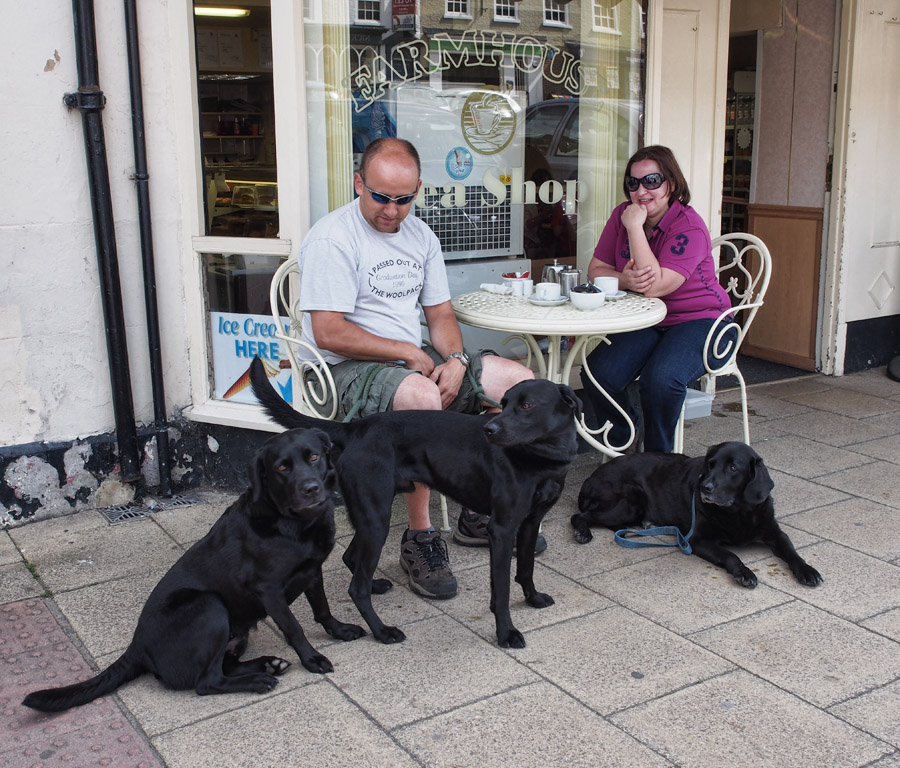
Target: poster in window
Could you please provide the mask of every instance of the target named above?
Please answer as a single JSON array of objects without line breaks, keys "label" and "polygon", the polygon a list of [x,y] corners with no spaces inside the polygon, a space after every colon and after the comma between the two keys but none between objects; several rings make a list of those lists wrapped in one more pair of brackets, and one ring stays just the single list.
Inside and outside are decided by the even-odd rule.
[{"label": "poster in window", "polygon": [[416,32],[418,27],[418,10],[417,6],[418,0],[392,0],[392,27],[393,31],[405,31]]},{"label": "poster in window", "polygon": [[[289,359],[281,343],[275,336],[277,329],[270,315],[260,315],[213,311],[209,312],[214,376],[214,398],[231,402],[252,403],[258,402],[250,390],[249,367],[254,357],[260,357],[270,381],[285,400],[292,402],[291,368],[282,366]],[[281,318],[285,330],[291,326],[288,318]]]}]

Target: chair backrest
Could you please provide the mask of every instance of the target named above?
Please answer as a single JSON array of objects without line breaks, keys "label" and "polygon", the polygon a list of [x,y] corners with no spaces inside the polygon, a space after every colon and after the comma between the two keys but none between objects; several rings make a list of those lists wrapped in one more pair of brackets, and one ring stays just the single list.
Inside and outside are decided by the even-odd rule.
[{"label": "chair backrest", "polygon": [[[706,342],[705,355],[707,362],[707,370],[710,375],[718,375],[733,364],[746,333],[763,302],[771,276],[771,256],[765,244],[757,237],[748,233],[736,232],[719,236],[712,241],[713,253],[718,249],[719,260],[717,270],[720,282],[731,297],[733,306],[721,314],[711,330]],[[737,332],[737,343],[726,341],[726,333],[733,328]],[[710,356],[716,361],[710,365]]]},{"label": "chair backrest", "polygon": [[[301,339],[303,316],[299,301],[299,269],[296,259],[289,259],[280,266],[273,276],[270,286],[270,305],[274,321],[278,329],[276,336],[287,351],[292,370],[294,400],[293,407],[301,413],[333,421],[337,412],[336,388],[328,366],[318,350]],[[296,353],[300,346],[315,359],[299,360]],[[286,329],[281,314],[282,307],[286,310],[289,322]]]}]

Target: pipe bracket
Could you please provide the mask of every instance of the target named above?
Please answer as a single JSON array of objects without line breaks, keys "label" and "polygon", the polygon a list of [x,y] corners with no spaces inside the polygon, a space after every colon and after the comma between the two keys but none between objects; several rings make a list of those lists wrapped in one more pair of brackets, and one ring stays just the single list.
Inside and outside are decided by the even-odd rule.
[{"label": "pipe bracket", "polygon": [[63,100],[67,107],[81,111],[100,111],[106,106],[106,97],[101,89],[94,87],[88,87],[86,88],[80,88],[74,92],[64,94]]}]

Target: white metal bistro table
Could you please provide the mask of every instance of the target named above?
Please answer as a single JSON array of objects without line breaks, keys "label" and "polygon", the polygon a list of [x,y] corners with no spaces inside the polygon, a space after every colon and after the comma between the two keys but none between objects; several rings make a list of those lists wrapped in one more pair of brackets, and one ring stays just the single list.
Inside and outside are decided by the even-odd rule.
[{"label": "white metal bistro table", "polygon": [[[586,357],[596,343],[610,343],[610,335],[647,328],[659,323],[666,316],[666,305],[661,300],[628,293],[622,299],[605,301],[597,310],[587,312],[579,310],[569,302],[553,306],[533,304],[527,297],[496,294],[481,290],[454,297],[451,304],[459,322],[476,327],[507,332],[524,340],[531,356],[536,358],[540,376],[556,383],[568,383],[573,365],[580,364],[586,371]],[[625,418],[631,429],[630,438],[624,445],[614,446],[609,442],[610,421],[595,430],[588,427],[582,414],[576,421],[579,434],[598,451],[610,456],[618,456],[632,443],[635,433],[634,425],[628,416],[588,372],[588,376],[597,388]],[[548,349],[546,361],[535,336],[548,337]],[[560,348],[562,338],[574,338],[574,342],[564,357]]]}]

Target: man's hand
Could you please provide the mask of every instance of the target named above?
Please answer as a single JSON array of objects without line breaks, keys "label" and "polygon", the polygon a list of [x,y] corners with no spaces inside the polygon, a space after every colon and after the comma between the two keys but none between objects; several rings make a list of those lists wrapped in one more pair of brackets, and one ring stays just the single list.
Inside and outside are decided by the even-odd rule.
[{"label": "man's hand", "polygon": [[421,348],[413,345],[409,345],[409,353],[402,358],[408,369],[419,371],[424,375],[434,379],[435,365],[431,357]]},{"label": "man's hand", "polygon": [[442,408],[446,409],[451,402],[456,398],[466,372],[466,367],[457,358],[452,358],[446,362],[435,367],[428,377],[436,383],[440,391]]}]

